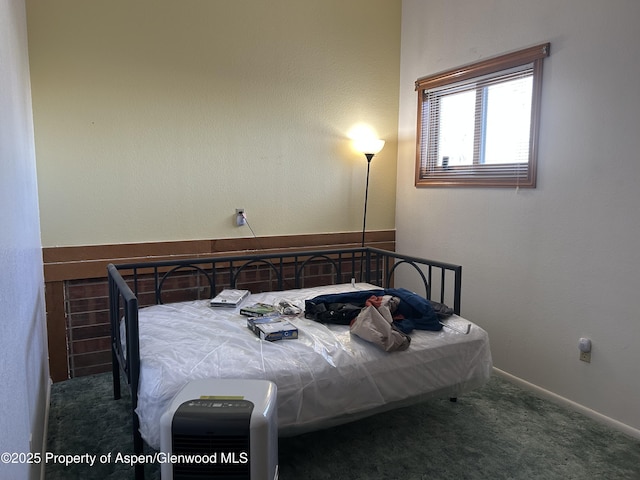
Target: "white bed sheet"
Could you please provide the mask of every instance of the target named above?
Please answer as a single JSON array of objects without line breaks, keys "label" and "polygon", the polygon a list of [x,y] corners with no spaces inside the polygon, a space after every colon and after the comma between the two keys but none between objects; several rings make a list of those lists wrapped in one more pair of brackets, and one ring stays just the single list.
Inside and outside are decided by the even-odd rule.
[{"label": "white bed sheet", "polygon": [[[321,324],[301,316],[290,319],[299,329],[299,339],[270,342],[260,340],[246,327],[246,317],[239,315],[239,309],[212,309],[206,301],[194,301],[148,307],[140,310],[139,317],[141,367],[137,411],[142,437],[152,447],[158,449],[160,442],[160,418],[177,392],[190,380],[205,378],[243,378],[272,380],[277,386],[279,434],[289,435],[326,427],[433,396],[458,396],[483,384],[490,378],[492,363],[488,334],[474,323],[468,335],[446,328],[438,332],[414,331],[410,347],[404,351],[387,353],[370,343],[351,335],[347,326]],[[304,300],[320,295],[379,288],[368,284],[343,284],[324,287],[255,294],[244,300],[243,305],[259,302],[273,303],[279,299],[285,299],[304,309]],[[446,323],[462,331],[470,322],[454,315]]]}]

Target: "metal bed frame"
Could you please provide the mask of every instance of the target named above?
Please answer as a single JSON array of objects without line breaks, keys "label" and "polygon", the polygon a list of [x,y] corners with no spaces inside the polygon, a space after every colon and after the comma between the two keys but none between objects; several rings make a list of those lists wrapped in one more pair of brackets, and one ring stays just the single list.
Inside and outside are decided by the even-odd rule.
[{"label": "metal bed frame", "polygon": [[[425,298],[450,305],[456,314],[460,314],[460,299],[462,266],[410,256],[374,248],[364,247],[341,249],[271,253],[170,260],[108,265],[109,311],[111,334],[113,393],[115,401],[121,398],[121,375],[125,380],[131,393],[131,405],[133,445],[135,455],[142,455],[144,446],[139,429],[139,420],[136,413],[140,364],[140,352],[138,324],[138,309],[145,304],[140,301],[145,287],[150,291],[148,304],[162,304],[166,281],[173,275],[190,271],[204,281],[197,291],[207,293],[206,298],[211,298],[223,288],[238,288],[246,282],[241,275],[254,265],[269,271],[269,290],[279,290],[305,287],[305,280],[309,281],[308,268],[315,265],[325,265],[332,272],[333,284],[347,283],[355,279],[384,288],[391,288],[398,268],[408,269],[417,275],[417,281],[423,288],[422,294]],[[136,479],[144,479],[144,464],[136,464],[135,473]],[[124,319],[125,324],[125,351],[121,336],[120,323]]]}]

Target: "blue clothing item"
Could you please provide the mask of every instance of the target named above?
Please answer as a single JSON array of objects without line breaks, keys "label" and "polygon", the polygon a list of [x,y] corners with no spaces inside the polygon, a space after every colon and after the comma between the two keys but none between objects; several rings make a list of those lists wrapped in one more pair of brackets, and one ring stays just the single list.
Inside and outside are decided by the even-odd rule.
[{"label": "blue clothing item", "polygon": [[330,305],[339,305],[348,304],[363,308],[367,300],[372,296],[392,295],[401,299],[394,315],[400,315],[405,318],[394,322],[403,333],[409,333],[414,329],[437,331],[441,330],[442,326],[435,311],[428,300],[404,288],[397,289],[380,289],[323,295],[318,296],[305,302],[305,310],[307,318],[312,318],[317,320],[321,318],[330,323],[325,316],[316,314],[331,310]]},{"label": "blue clothing item", "polygon": [[385,294],[397,297],[401,300],[394,315],[401,315],[405,318],[395,322],[401,331],[408,333],[411,327],[421,330],[440,331],[443,327],[429,301],[415,293],[403,288],[398,289],[385,289]]}]

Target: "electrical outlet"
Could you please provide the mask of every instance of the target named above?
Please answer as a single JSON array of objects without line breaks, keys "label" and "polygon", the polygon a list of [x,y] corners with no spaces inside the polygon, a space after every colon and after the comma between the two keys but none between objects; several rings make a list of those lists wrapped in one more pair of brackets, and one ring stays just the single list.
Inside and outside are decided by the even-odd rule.
[{"label": "electrical outlet", "polygon": [[242,226],[246,224],[246,220],[245,216],[246,214],[244,209],[242,208],[236,208],[235,213],[235,222],[236,226]]},{"label": "electrical outlet", "polygon": [[580,352],[580,360],[585,362],[590,363],[591,359],[591,352]]}]

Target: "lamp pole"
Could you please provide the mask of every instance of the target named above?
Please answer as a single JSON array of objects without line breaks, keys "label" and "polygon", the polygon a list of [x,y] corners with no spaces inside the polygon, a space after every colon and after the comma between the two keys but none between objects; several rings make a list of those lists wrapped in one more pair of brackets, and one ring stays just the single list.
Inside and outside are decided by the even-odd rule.
[{"label": "lamp pole", "polygon": [[364,211],[363,220],[362,239],[361,246],[364,247],[365,243],[366,220],[367,212],[368,195],[369,179],[370,167],[371,161],[374,155],[373,153],[366,153],[364,154],[367,159],[367,164],[366,185],[365,190]]},{"label": "lamp pole", "polygon": [[369,135],[360,138],[354,142],[355,149],[364,154],[367,160],[367,168],[365,192],[363,219],[362,232],[361,249],[362,247],[360,266],[360,278],[363,282],[362,276],[363,276],[364,249],[365,245],[366,221],[368,198],[368,194],[370,170],[371,161],[375,154],[377,154],[383,147],[386,142]]}]

